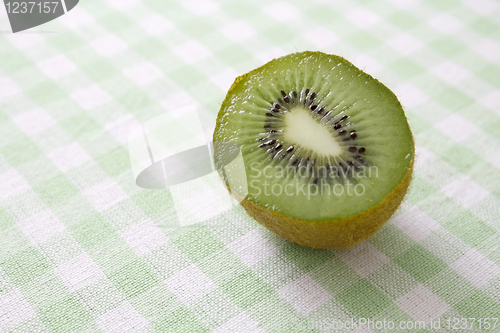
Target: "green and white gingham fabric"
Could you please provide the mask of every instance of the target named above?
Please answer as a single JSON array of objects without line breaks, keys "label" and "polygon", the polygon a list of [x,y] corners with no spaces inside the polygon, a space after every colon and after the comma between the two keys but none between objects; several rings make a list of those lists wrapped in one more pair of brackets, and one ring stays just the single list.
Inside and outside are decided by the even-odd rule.
[{"label": "green and white gingham fabric", "polygon": [[[82,0],[74,9],[58,19],[25,32],[12,35],[4,8],[0,8],[0,275],[0,332],[242,332],[500,332],[500,295],[500,2],[493,0],[287,1],[145,0]],[[226,92],[234,78],[278,56],[302,50],[319,50],[345,57],[393,89],[403,104],[418,147],[415,176],[406,200],[394,217],[369,240],[347,250],[310,250],[282,240],[259,225],[238,206],[194,226],[172,229],[177,219],[170,190],[145,190],[135,184],[126,141],[130,132],[141,123],[187,104],[199,107],[202,127],[209,133]]]}]

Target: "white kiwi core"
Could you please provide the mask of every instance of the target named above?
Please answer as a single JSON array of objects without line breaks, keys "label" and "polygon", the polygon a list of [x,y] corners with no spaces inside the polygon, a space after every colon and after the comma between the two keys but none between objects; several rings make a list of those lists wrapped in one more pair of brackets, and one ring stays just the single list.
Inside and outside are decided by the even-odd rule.
[{"label": "white kiwi core", "polygon": [[311,116],[311,112],[300,106],[291,107],[291,110],[285,114],[284,121],[285,127],[283,133],[285,140],[290,143],[311,151],[321,156],[338,156],[342,154],[342,148],[327,127],[317,121]]}]

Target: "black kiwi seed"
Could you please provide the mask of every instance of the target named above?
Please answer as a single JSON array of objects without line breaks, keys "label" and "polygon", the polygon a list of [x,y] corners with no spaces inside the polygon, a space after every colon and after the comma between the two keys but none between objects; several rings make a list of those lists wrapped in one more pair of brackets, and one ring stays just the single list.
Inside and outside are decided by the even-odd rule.
[{"label": "black kiwi seed", "polygon": [[276,150],[280,149],[282,146],[281,142],[280,144],[279,142],[275,147]]},{"label": "black kiwi seed", "polygon": [[278,109],[274,108],[272,109],[271,110],[271,111],[276,113],[280,112]]},{"label": "black kiwi seed", "polygon": [[298,96],[298,95],[297,91],[293,91],[292,94],[292,96],[295,100]]},{"label": "black kiwi seed", "polygon": [[358,149],[359,154],[360,153],[363,153],[367,150],[363,147],[362,147]]},{"label": "black kiwi seed", "polygon": [[284,98],[286,95],[287,94],[283,91],[285,90],[281,90],[281,93]]},{"label": "black kiwi seed", "polygon": [[353,159],[354,158],[358,160],[362,159],[361,158],[361,156],[359,155],[353,155]]},{"label": "black kiwi seed", "polygon": [[357,133],[356,135],[355,131],[353,131],[350,133],[350,137],[353,139],[355,139],[357,137]]},{"label": "black kiwi seed", "polygon": [[274,102],[273,107],[276,109],[280,109],[281,107],[279,104],[275,103]]},{"label": "black kiwi seed", "polygon": [[284,100],[285,103],[289,103],[290,101],[290,97],[288,96],[284,96],[283,100]]},{"label": "black kiwi seed", "polygon": [[322,113],[324,110],[323,106],[322,108],[320,108],[317,112],[318,114],[322,114]]},{"label": "black kiwi seed", "polygon": [[310,109],[313,111],[317,108],[317,105],[311,105]]},{"label": "black kiwi seed", "polygon": [[259,147],[263,147],[267,144],[266,143],[262,143],[257,146]]},{"label": "black kiwi seed", "polygon": [[343,136],[344,135],[347,133],[345,130],[341,130],[340,132],[339,130],[339,135]]},{"label": "black kiwi seed", "polygon": [[344,121],[349,118],[348,117],[348,116],[344,115],[340,120],[340,121]]},{"label": "black kiwi seed", "polygon": [[338,123],[337,122],[334,126],[334,129],[337,130],[341,128],[342,126]]},{"label": "black kiwi seed", "polygon": [[277,133],[277,131],[273,129],[274,130],[271,130],[268,132],[272,134]]},{"label": "black kiwi seed", "polygon": [[316,93],[312,93],[310,97],[311,100],[314,100],[316,97]]},{"label": "black kiwi seed", "polygon": [[268,113],[265,114],[269,117],[274,117],[274,115],[273,114],[268,112]]},{"label": "black kiwi seed", "polygon": [[293,151],[294,147],[295,146],[291,146],[287,148],[286,152],[290,152]]},{"label": "black kiwi seed", "polygon": [[268,145],[272,145],[277,142],[276,141],[276,140],[273,139],[265,143]]},{"label": "black kiwi seed", "polygon": [[305,93],[306,97],[309,93],[311,91],[308,89],[306,89]]},{"label": "black kiwi seed", "polygon": [[357,148],[356,147],[352,147],[352,146],[348,148],[348,151],[351,152],[356,152],[357,150]]}]

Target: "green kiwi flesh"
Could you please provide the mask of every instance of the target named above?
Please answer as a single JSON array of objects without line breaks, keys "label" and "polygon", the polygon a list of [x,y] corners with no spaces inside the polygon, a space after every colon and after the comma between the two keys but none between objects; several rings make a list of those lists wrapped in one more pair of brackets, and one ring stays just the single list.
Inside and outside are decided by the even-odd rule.
[{"label": "green kiwi flesh", "polygon": [[265,209],[294,218],[313,222],[330,221],[359,214],[377,205],[400,183],[412,166],[414,149],[413,138],[400,102],[387,87],[343,58],[319,52],[301,52],[278,58],[236,79],[222,104],[214,133],[214,142],[232,143],[240,147],[245,166],[248,193],[237,193],[252,203]]}]

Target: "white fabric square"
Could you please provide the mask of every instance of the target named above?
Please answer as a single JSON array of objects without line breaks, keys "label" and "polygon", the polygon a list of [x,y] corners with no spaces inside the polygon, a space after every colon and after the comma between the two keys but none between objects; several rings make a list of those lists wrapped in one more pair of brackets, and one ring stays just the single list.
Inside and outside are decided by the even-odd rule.
[{"label": "white fabric square", "polygon": [[415,320],[419,321],[423,321],[427,324],[429,324],[431,320],[440,317],[451,308],[450,306],[433,293],[429,289],[422,285],[418,285],[416,288],[395,301],[397,305]]},{"label": "white fabric square", "polygon": [[84,195],[94,206],[98,211],[103,211],[112,206],[127,198],[128,198],[127,194],[123,191],[121,187],[111,179],[108,179],[92,187],[85,190]]},{"label": "white fabric square", "polygon": [[24,50],[30,48],[39,44],[45,40],[44,36],[41,34],[32,33],[26,34],[18,33],[16,34],[7,34],[5,35],[9,42],[19,49]]},{"label": "white fabric square", "polygon": [[71,96],[84,110],[89,110],[93,108],[102,104],[111,99],[108,93],[101,88],[96,84],[95,84],[82,88],[72,93]]},{"label": "white fabric square", "polygon": [[495,112],[500,115],[500,89],[497,88],[490,93],[484,96],[483,96],[479,99],[480,103],[484,105]]},{"label": "white fabric square", "polygon": [[54,125],[55,123],[54,119],[49,115],[41,108],[36,108],[36,109],[23,113],[19,115],[13,119],[14,123],[27,135],[33,135],[46,129]]},{"label": "white fabric square", "polygon": [[163,77],[163,73],[155,66],[149,62],[142,62],[132,67],[126,68],[124,71],[125,75],[128,77],[138,85],[141,86],[148,84],[156,80],[161,77]]},{"label": "white fabric square", "polygon": [[390,0],[391,3],[395,6],[401,8],[408,9],[415,6],[420,3],[420,0]]},{"label": "white fabric square", "polygon": [[116,36],[112,34],[105,34],[105,35],[94,40],[90,42],[91,47],[99,54],[102,56],[108,57],[113,55],[126,49],[127,45],[126,43]]},{"label": "white fabric square", "polygon": [[33,309],[29,303],[18,289],[16,289],[8,293],[0,295],[0,331],[5,332],[13,328],[22,322],[36,315],[35,311]]},{"label": "white fabric square", "polygon": [[213,14],[219,7],[218,3],[215,2],[211,0],[186,0],[188,1],[183,1],[182,4],[192,13],[198,16],[207,16]]},{"label": "white fabric square", "polygon": [[451,264],[451,268],[477,288],[481,288],[500,275],[500,267],[486,257],[475,249],[470,249],[467,253]]},{"label": "white fabric square", "polygon": [[489,15],[493,12],[499,9],[499,4],[494,0],[464,0],[462,3],[467,7],[477,12],[478,13],[485,15]]},{"label": "white fabric square", "polygon": [[223,35],[232,41],[236,42],[240,42],[248,39],[252,37],[256,34],[255,29],[247,23],[239,20],[235,20],[224,26],[220,30]]},{"label": "white fabric square", "polygon": [[465,140],[470,136],[481,131],[473,124],[469,122],[457,114],[454,114],[449,117],[441,121],[434,126],[455,141],[457,142],[461,142]]},{"label": "white fabric square", "polygon": [[165,234],[154,222],[149,220],[138,224],[129,229],[123,233],[122,232],[122,237],[125,241],[133,250],[138,256],[141,256],[148,253],[156,248],[165,244],[169,241],[168,237]]},{"label": "white fabric square", "polygon": [[492,40],[488,39],[484,39],[472,46],[473,50],[487,60],[493,62],[497,62],[500,57],[500,44]]},{"label": "white fabric square", "polygon": [[199,43],[191,40],[180,45],[175,47],[174,52],[184,61],[190,64],[195,63],[209,56],[211,53],[206,47]]},{"label": "white fabric square", "polygon": [[21,193],[31,188],[21,175],[14,169],[10,169],[0,174],[0,183],[2,187],[0,191],[0,201],[2,201]]},{"label": "white fabric square", "polygon": [[179,109],[187,106],[194,105],[194,106],[198,105],[198,102],[190,95],[186,92],[184,91],[180,91],[176,93],[175,93],[161,101],[160,103],[165,109],[169,111]]},{"label": "white fabric square", "polygon": [[225,323],[221,326],[213,330],[213,333],[232,333],[236,332],[241,333],[265,333],[266,331],[260,327],[258,323],[251,318],[246,312],[242,312]]},{"label": "white fabric square", "polygon": [[268,6],[264,7],[264,11],[275,20],[281,22],[288,22],[295,18],[299,15],[299,10],[294,6],[287,2],[279,1],[280,2],[275,2]]},{"label": "white fabric square", "polygon": [[154,36],[158,36],[164,33],[173,29],[174,25],[173,23],[162,16],[157,14],[149,14],[146,19],[139,22],[139,25],[150,35]]},{"label": "white fabric square", "polygon": [[93,16],[89,14],[86,10],[82,8],[84,6],[75,6],[71,11],[71,15],[64,15],[57,18],[58,21],[67,27],[74,30],[90,24],[95,24]]},{"label": "white fabric square", "polygon": [[63,146],[59,147],[55,149],[48,153],[48,156],[61,171],[65,172],[73,168],[81,165],[92,159],[81,146],[77,142],[73,142]]},{"label": "white fabric square", "polygon": [[423,43],[418,39],[407,33],[401,33],[388,41],[388,44],[394,48],[395,50],[404,55],[409,55],[417,51],[423,47]]},{"label": "white fabric square", "polygon": [[498,168],[500,168],[500,151],[497,152],[489,156],[488,157],[488,161],[492,164]]},{"label": "white fabric square", "polygon": [[432,73],[439,77],[445,81],[452,84],[457,83],[471,76],[471,73],[463,67],[458,65],[453,61],[447,60],[431,68]]},{"label": "white fabric square", "polygon": [[424,148],[418,145],[415,145],[415,161],[414,163],[415,169],[419,169],[421,167],[425,165],[431,160],[435,158],[434,154],[433,154]]},{"label": "white fabric square", "polygon": [[455,17],[449,14],[445,13],[439,13],[431,18],[429,21],[429,25],[438,31],[445,34],[450,34],[461,28],[462,28],[463,24]]},{"label": "white fabric square", "polygon": [[324,27],[320,27],[312,29],[304,34],[304,38],[309,42],[315,46],[319,48],[331,45],[339,40],[339,37],[331,30]]},{"label": "white fabric square", "polygon": [[118,10],[122,10],[127,9],[135,5],[140,3],[140,0],[107,0],[106,2],[108,3],[114,8]]},{"label": "white fabric square", "polygon": [[262,63],[266,63],[272,60],[273,59],[286,55],[288,52],[284,49],[280,47],[272,47],[272,48],[264,50],[256,55],[256,58],[260,60]]},{"label": "white fabric square", "polygon": [[362,28],[367,28],[377,23],[380,19],[380,17],[374,13],[374,12],[367,9],[361,8],[353,11],[347,14],[347,18],[356,25]]},{"label": "white fabric square", "polygon": [[122,117],[111,123],[105,124],[105,128],[118,142],[125,145],[128,141],[129,136],[132,132],[134,128],[140,127],[140,123],[133,115],[129,114]]},{"label": "white fabric square", "polygon": [[425,213],[415,206],[410,206],[392,219],[392,223],[406,234],[411,238],[417,242],[421,241],[441,227],[439,223],[438,223]]},{"label": "white fabric square", "polygon": [[120,305],[97,318],[96,321],[97,325],[106,333],[130,333],[143,332],[149,325],[148,321],[127,301],[123,301]]},{"label": "white fabric square", "polygon": [[285,300],[300,313],[303,315],[308,315],[328,302],[333,296],[320,285],[307,275],[303,275],[303,276],[288,284],[278,290],[278,295]]},{"label": "white fabric square", "polygon": [[348,249],[341,250],[337,252],[337,256],[350,267],[356,271],[361,276],[365,277],[374,272],[386,264],[391,260],[387,257],[369,242],[365,241],[355,246]]},{"label": "white fabric square", "polygon": [[217,172],[212,172],[207,175],[176,185],[170,187],[170,191],[174,204],[179,222],[183,226],[199,223],[216,216],[232,208],[233,201],[227,190],[220,180],[220,178]]},{"label": "white fabric square", "polygon": [[248,266],[251,267],[268,258],[273,255],[277,252],[277,248],[273,244],[268,241],[256,230],[253,230],[240,237],[231,243],[226,246],[230,250],[241,260]]},{"label": "white fabric square", "polygon": [[94,283],[105,277],[104,273],[88,254],[85,253],[75,257],[59,266],[54,269],[55,272],[61,279],[70,291],[70,292],[74,292]]},{"label": "white fabric square", "polygon": [[172,293],[176,295],[181,302],[186,305],[204,296],[216,287],[213,281],[200,270],[200,269],[193,264],[176,273],[165,281],[167,287]]},{"label": "white fabric square", "polygon": [[403,83],[395,88],[394,91],[398,97],[401,103],[405,107],[414,107],[419,105],[425,102],[429,99],[429,96],[424,92],[410,83]]},{"label": "white fabric square", "polygon": [[14,95],[21,91],[20,87],[10,78],[5,76],[4,77],[0,77],[0,100]]},{"label": "white fabric square", "polygon": [[76,67],[67,57],[61,54],[51,58],[45,60],[37,64],[39,69],[47,76],[52,79],[57,79],[74,71],[75,71]]},{"label": "white fabric square", "polygon": [[355,58],[354,57],[353,63],[367,73],[375,73],[384,67],[378,62],[378,61],[371,57],[365,54],[360,54],[360,55]]},{"label": "white fabric square", "polygon": [[55,215],[48,209],[46,209],[24,220],[17,223],[17,226],[30,241],[33,245],[37,245],[42,243],[46,241],[52,237],[61,233],[67,229],[65,227]]},{"label": "white fabric square", "polygon": [[228,91],[234,81],[238,75],[238,72],[231,68],[230,68],[212,77],[211,76],[211,81],[218,87],[223,91]]},{"label": "white fabric square", "polygon": [[466,208],[470,208],[480,202],[484,199],[489,196],[489,192],[476,183],[465,176],[461,176],[461,177],[453,181],[441,189],[443,193],[452,198]]}]

